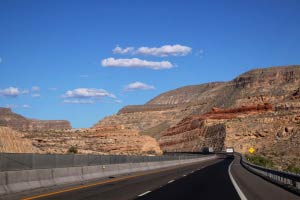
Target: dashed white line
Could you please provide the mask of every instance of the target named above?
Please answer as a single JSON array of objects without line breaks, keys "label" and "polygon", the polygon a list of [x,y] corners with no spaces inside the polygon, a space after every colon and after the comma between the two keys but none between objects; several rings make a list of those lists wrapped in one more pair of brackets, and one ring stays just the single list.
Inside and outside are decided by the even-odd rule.
[{"label": "dashed white line", "polygon": [[151,192],[152,191],[148,191],[143,193],[139,195],[138,196],[140,197],[145,195]]},{"label": "dashed white line", "polygon": [[167,183],[171,183],[175,181],[174,180],[171,180]]},{"label": "dashed white line", "polygon": [[234,161],[232,161],[228,169],[228,171],[231,181],[233,184],[237,192],[241,199],[242,200],[247,200],[246,196],[244,194],[241,189],[240,189],[238,185],[234,179],[231,173],[231,167]]},{"label": "dashed white line", "polygon": [[187,176],[185,175],[184,173],[183,177]]}]

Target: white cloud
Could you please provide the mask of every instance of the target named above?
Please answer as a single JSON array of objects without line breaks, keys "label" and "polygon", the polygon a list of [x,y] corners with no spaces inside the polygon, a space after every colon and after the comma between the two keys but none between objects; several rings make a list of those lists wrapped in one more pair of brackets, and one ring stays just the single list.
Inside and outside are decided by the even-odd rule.
[{"label": "white cloud", "polygon": [[26,104],[21,106],[23,107],[21,108],[31,108],[31,106]]},{"label": "white cloud", "polygon": [[37,93],[35,93],[31,95],[32,97],[37,98],[35,97],[40,97],[41,95]]},{"label": "white cloud", "polygon": [[162,61],[158,62],[143,60],[137,58],[125,59],[117,59],[110,57],[111,58],[103,59],[102,62],[102,66],[107,67],[117,67],[136,68],[148,68],[156,70],[163,69],[169,69],[173,67],[172,63],[171,63],[168,61]]},{"label": "white cloud", "polygon": [[166,45],[159,47],[139,47],[136,51],[134,47],[130,47],[122,48],[118,46],[113,49],[113,53],[116,54],[129,54],[133,55],[137,54],[138,55],[155,56],[159,57],[174,56],[185,56],[190,53],[191,53],[192,49],[191,47],[185,46],[178,44],[174,45]]},{"label": "white cloud", "polygon": [[21,105],[8,104],[7,103],[5,107],[8,108],[12,108],[10,109],[15,108],[31,108],[31,106],[27,104]]},{"label": "white cloud", "polygon": [[188,47],[189,46],[184,46],[177,44],[175,45],[165,45],[157,48],[155,47],[152,48],[148,47],[141,47],[134,53],[138,54],[156,56],[162,57],[169,56],[184,56],[188,54],[192,51],[192,48]]},{"label": "white cloud", "polygon": [[154,86],[146,84],[147,83],[138,82],[135,82],[131,83],[125,86],[124,90],[127,91],[142,90],[151,90],[155,89]]},{"label": "white cloud", "polygon": [[0,96],[12,97],[16,97],[21,95],[23,94],[27,94],[30,92],[27,90],[20,90],[19,88],[13,87],[7,87],[9,88],[1,89],[0,90]]},{"label": "white cloud", "polygon": [[92,88],[79,88],[72,90],[68,90],[63,97],[66,98],[85,98],[106,97],[116,98],[115,95],[112,94],[106,91],[107,90]]},{"label": "white cloud", "polygon": [[118,100],[115,100],[116,103],[122,103],[122,100],[116,99]]},{"label": "white cloud", "polygon": [[113,49],[113,53],[116,54],[126,54],[133,53],[134,49],[134,47],[130,47],[122,48],[118,46],[117,46]]},{"label": "white cloud", "polygon": [[14,108],[17,108],[19,106],[12,104],[7,104],[3,107],[8,108],[12,108],[10,109]]},{"label": "white cloud", "polygon": [[37,91],[40,91],[40,87],[36,86],[34,86],[30,89],[35,92]]},{"label": "white cloud", "polygon": [[69,104],[93,104],[96,103],[92,100],[84,100],[80,99],[82,100],[74,99],[76,100],[65,100],[62,102]]}]

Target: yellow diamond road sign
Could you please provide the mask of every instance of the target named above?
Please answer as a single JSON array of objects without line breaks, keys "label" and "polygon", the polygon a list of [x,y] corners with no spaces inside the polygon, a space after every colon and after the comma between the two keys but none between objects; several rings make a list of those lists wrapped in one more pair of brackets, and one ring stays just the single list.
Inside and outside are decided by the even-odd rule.
[{"label": "yellow diamond road sign", "polygon": [[252,153],[250,154],[254,153],[255,150],[252,146],[250,149],[249,147],[249,151],[248,149],[249,153]]}]

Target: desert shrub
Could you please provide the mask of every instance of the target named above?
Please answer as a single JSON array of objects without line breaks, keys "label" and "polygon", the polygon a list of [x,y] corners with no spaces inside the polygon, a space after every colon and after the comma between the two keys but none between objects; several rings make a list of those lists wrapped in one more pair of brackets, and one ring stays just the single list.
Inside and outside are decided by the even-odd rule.
[{"label": "desert shrub", "polygon": [[148,150],[147,153],[149,155],[156,155],[156,151],[154,150]]},{"label": "desert shrub", "polygon": [[258,155],[246,155],[246,159],[252,163],[256,165],[257,165],[268,168],[274,168],[274,164],[269,158]]},{"label": "desert shrub", "polygon": [[68,153],[74,153],[74,154],[78,153],[78,150],[76,146],[72,146],[68,149]]},{"label": "desert shrub", "polygon": [[291,164],[292,165],[289,165],[285,171],[292,172],[293,173],[300,174],[300,168],[296,166]]}]

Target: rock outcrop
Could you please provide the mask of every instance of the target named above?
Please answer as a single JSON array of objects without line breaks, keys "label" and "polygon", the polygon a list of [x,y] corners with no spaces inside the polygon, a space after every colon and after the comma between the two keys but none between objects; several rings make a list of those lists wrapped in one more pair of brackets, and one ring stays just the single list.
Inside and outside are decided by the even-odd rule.
[{"label": "rock outcrop", "polygon": [[11,109],[5,108],[0,108],[0,152],[23,153],[57,153],[61,154],[68,153],[69,148],[73,147],[77,149],[79,153],[84,154],[88,153],[95,154],[111,154],[134,155],[160,155],[162,152],[156,140],[149,136],[141,136],[136,129],[128,129],[124,126],[120,125],[104,126],[99,126],[94,128],[78,129],[71,129],[70,122],[63,120],[38,120],[28,119],[11,111]]},{"label": "rock outcrop", "polygon": [[172,152],[193,151],[191,152],[200,151],[205,147],[212,147],[217,151],[224,149],[226,147],[234,147],[235,150],[242,153],[247,153],[249,148],[253,147],[257,153],[267,156],[276,164],[278,168],[285,168],[291,164],[295,165],[300,165],[300,114],[299,110],[294,109],[277,111],[268,104],[266,105],[242,107],[234,109],[215,109],[208,113],[201,115],[191,116],[184,119],[181,122],[164,132],[159,140],[160,145],[163,151]]},{"label": "rock outcrop", "polygon": [[32,145],[32,141],[24,138],[25,134],[14,130],[8,127],[4,127],[0,126],[0,152],[13,153],[39,153],[41,152],[39,149]]},{"label": "rock outcrop", "polygon": [[158,155],[163,154],[156,140],[149,136],[140,136],[138,131],[126,128],[122,126],[104,126],[96,128],[88,129],[81,129],[59,130],[55,131],[27,133],[25,137],[33,141],[33,145],[40,150],[45,153],[66,153],[70,147],[75,147],[80,154],[98,154],[107,155],[111,154],[120,155]]},{"label": "rock outcrop", "polygon": [[235,119],[240,118],[244,118],[253,115],[255,115],[272,111],[273,109],[272,105],[268,104],[260,105],[244,106],[239,108],[227,109],[213,108],[212,111],[201,115],[194,115],[186,118],[176,125],[168,129],[164,132],[159,140],[160,145],[163,150],[169,152],[198,152],[202,149],[206,147],[213,147],[216,151],[220,151],[224,149],[225,141],[227,138],[226,134],[227,130],[226,122]]},{"label": "rock outcrop", "polygon": [[[48,130],[52,129],[63,129],[70,127],[64,123],[53,122],[53,125],[27,119],[19,115],[13,114],[9,109],[0,109],[0,125],[9,126],[19,130],[32,130],[25,133],[24,137],[33,141],[33,145],[41,151],[49,153],[64,153],[72,146],[76,146],[80,153],[119,154],[160,154],[161,150],[173,152],[192,151],[199,151],[204,147],[212,147],[216,150],[220,150],[227,146],[232,146],[237,151],[244,153],[251,147],[255,148],[257,152],[271,157],[275,163],[285,165],[292,163],[300,164],[300,101],[300,65],[251,70],[227,82],[217,82],[183,87],[161,94],[143,105],[126,106],[115,115],[106,117],[100,121],[92,129],[68,130]],[[151,136],[159,140],[160,148],[156,141]],[[49,131],[33,131],[46,129]]]},{"label": "rock outcrop", "polygon": [[299,95],[300,79],[300,65],[293,66],[275,67],[252,70],[243,74],[228,82],[217,82],[183,87],[162,94],[149,101],[145,105],[133,106],[127,106],[120,110],[118,114],[106,117],[96,124],[95,126],[123,125],[127,127],[139,130],[141,134],[149,135],[159,139],[162,132],[180,122],[182,119],[191,115],[200,115],[210,111],[213,107],[226,108],[231,108],[268,103],[274,105],[274,107],[287,101],[296,101]]},{"label": "rock outcrop", "polygon": [[122,124],[128,128],[133,128],[139,130],[140,134],[150,135],[158,139],[161,147],[163,151],[198,151],[207,146],[211,146],[218,150],[228,146],[233,146],[238,151],[245,153],[249,147],[254,147],[256,151],[272,158],[275,163],[289,163],[293,162],[300,166],[299,154],[300,150],[299,130],[300,128],[299,116],[300,110],[300,64],[291,66],[273,67],[261,69],[255,69],[242,74],[230,81],[226,82],[218,82],[182,87],[162,94],[152,99],[144,105],[136,106],[128,106],[120,110],[118,114],[103,119],[95,126],[102,125],[118,125]]},{"label": "rock outcrop", "polygon": [[54,129],[52,130],[65,129],[71,129],[71,126],[69,121],[65,120],[41,120],[29,119],[22,116],[13,112],[12,112],[10,108],[0,108],[0,126],[3,126],[10,127],[16,130],[27,131],[40,131],[49,130]]}]

